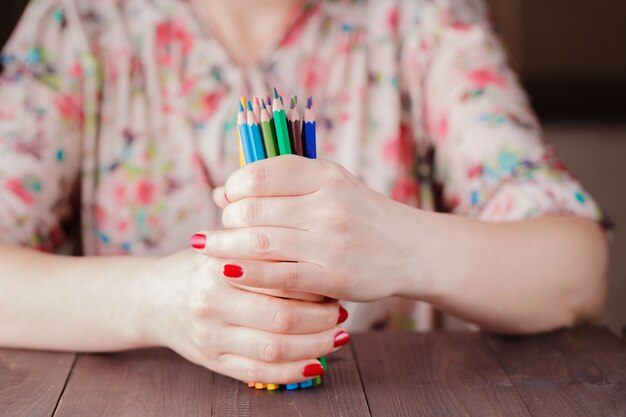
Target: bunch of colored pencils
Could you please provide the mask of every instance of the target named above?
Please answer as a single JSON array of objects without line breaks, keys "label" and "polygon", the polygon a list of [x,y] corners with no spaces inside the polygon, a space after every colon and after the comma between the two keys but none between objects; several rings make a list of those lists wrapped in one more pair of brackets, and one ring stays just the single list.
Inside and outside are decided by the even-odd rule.
[{"label": "bunch of colored pencils", "polygon": [[274,98],[261,99],[254,97],[252,101],[247,101],[245,97],[241,99],[237,121],[240,145],[240,165],[243,166],[253,162],[271,157],[288,154],[294,154],[314,159],[316,158],[316,140],[315,119],[312,98],[308,99],[303,122],[300,116],[297,97],[293,96],[291,99],[289,109],[286,109],[282,98],[274,88]]},{"label": "bunch of colored pencils", "polygon": [[[294,154],[313,159],[317,157],[316,148],[316,128],[312,97],[308,98],[302,121],[300,116],[297,97],[293,96],[290,102],[289,110],[286,110],[283,99],[274,87],[274,96],[273,100],[268,96],[265,100],[254,97],[252,101],[248,101],[245,97],[241,98],[237,120],[238,125],[240,166],[271,157],[289,154]],[[290,390],[309,387],[321,384],[321,376],[298,384],[286,384],[285,389]],[[281,387],[277,384],[268,384],[249,381],[248,386],[258,389],[276,390]],[[319,358],[325,371],[327,366],[325,357]]]}]

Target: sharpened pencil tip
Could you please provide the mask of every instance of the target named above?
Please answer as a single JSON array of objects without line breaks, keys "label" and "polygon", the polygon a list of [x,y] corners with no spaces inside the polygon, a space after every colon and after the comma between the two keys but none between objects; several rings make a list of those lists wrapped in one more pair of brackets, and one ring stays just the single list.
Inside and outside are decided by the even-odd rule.
[{"label": "sharpened pencil tip", "polygon": [[249,100],[247,103],[247,108],[249,111],[253,111],[252,103]]},{"label": "sharpened pencil tip", "polygon": [[266,109],[266,105],[264,100],[259,101],[261,102],[261,108],[265,110]]},{"label": "sharpened pencil tip", "polygon": [[254,96],[253,99],[255,105],[259,105],[260,106],[259,100],[258,97]]},{"label": "sharpened pencil tip", "polygon": [[241,101],[237,104],[239,104],[239,112],[243,112],[244,110],[243,106],[241,102]]},{"label": "sharpened pencil tip", "polygon": [[277,99],[278,99],[279,95],[277,91],[277,89],[278,88],[274,87],[274,98]]},{"label": "sharpened pencil tip", "polygon": [[313,100],[311,96],[309,96],[307,102],[307,108],[310,109],[312,108],[313,104]]}]

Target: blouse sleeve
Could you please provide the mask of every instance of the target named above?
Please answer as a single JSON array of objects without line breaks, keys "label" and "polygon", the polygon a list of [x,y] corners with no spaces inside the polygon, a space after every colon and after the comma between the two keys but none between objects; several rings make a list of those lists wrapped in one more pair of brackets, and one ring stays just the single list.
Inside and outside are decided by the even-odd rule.
[{"label": "blouse sleeve", "polygon": [[429,58],[422,71],[423,119],[427,139],[435,150],[435,179],[443,185],[443,201],[454,213],[467,215],[487,221],[513,221],[546,214],[572,214],[595,220],[601,223],[605,222],[602,212],[590,196],[555,157],[551,149],[542,142],[540,127],[530,107],[526,96],[509,65],[501,44],[491,29],[482,0],[434,0],[424,7],[424,28],[420,46]]},{"label": "blouse sleeve", "polygon": [[50,251],[56,249],[63,241],[62,223],[72,214],[71,195],[77,184],[80,161],[81,135],[83,124],[81,54],[84,49],[83,40],[77,29],[68,22],[67,10],[61,6],[62,0],[39,0],[31,2],[2,54],[3,72],[0,78],[0,241]]}]

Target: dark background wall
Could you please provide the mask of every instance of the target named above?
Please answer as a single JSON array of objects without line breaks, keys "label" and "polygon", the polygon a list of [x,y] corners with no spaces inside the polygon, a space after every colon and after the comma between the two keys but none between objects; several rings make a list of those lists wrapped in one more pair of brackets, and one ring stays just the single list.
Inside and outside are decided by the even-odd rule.
[{"label": "dark background wall", "polygon": [[5,41],[9,36],[16,22],[19,18],[27,2],[24,0],[3,0],[0,9],[0,45],[4,45]]},{"label": "dark background wall", "polygon": [[[510,52],[512,61],[518,70],[545,127],[545,139],[555,146],[560,156],[618,225],[612,244],[609,303],[604,322],[616,330],[626,324],[626,237],[622,231],[626,224],[626,0],[487,0],[492,9],[495,21]],[[26,4],[26,0],[3,0],[0,12],[0,46],[4,43]]]}]

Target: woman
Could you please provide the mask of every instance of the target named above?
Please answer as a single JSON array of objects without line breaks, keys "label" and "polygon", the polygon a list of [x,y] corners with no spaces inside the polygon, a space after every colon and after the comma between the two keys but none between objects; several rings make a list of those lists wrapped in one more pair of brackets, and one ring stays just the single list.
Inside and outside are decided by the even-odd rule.
[{"label": "woman", "polygon": [[[168,346],[195,363],[238,379],[284,383],[302,381],[323,372],[316,358],[338,349],[350,339],[343,329],[360,330],[393,320],[428,328],[431,318],[427,305],[396,301],[389,296],[426,302],[491,331],[514,333],[542,332],[598,318],[604,308],[608,251],[599,208],[541,142],[539,127],[477,0],[377,0],[349,2],[284,0],[245,1],[192,0],[37,0],[31,4],[5,51],[0,101],[0,265],[0,345],[41,349],[109,351],[148,346]],[[238,97],[265,94],[275,85],[283,92],[315,97],[318,120],[320,161],[288,156],[257,162],[239,170],[234,122]],[[72,244],[70,221],[80,217],[81,257],[58,256]],[[441,201],[450,214],[435,213],[434,184],[441,186]],[[348,314],[335,300],[346,300],[351,319],[339,328]],[[185,249],[191,235],[194,249]]]}]

